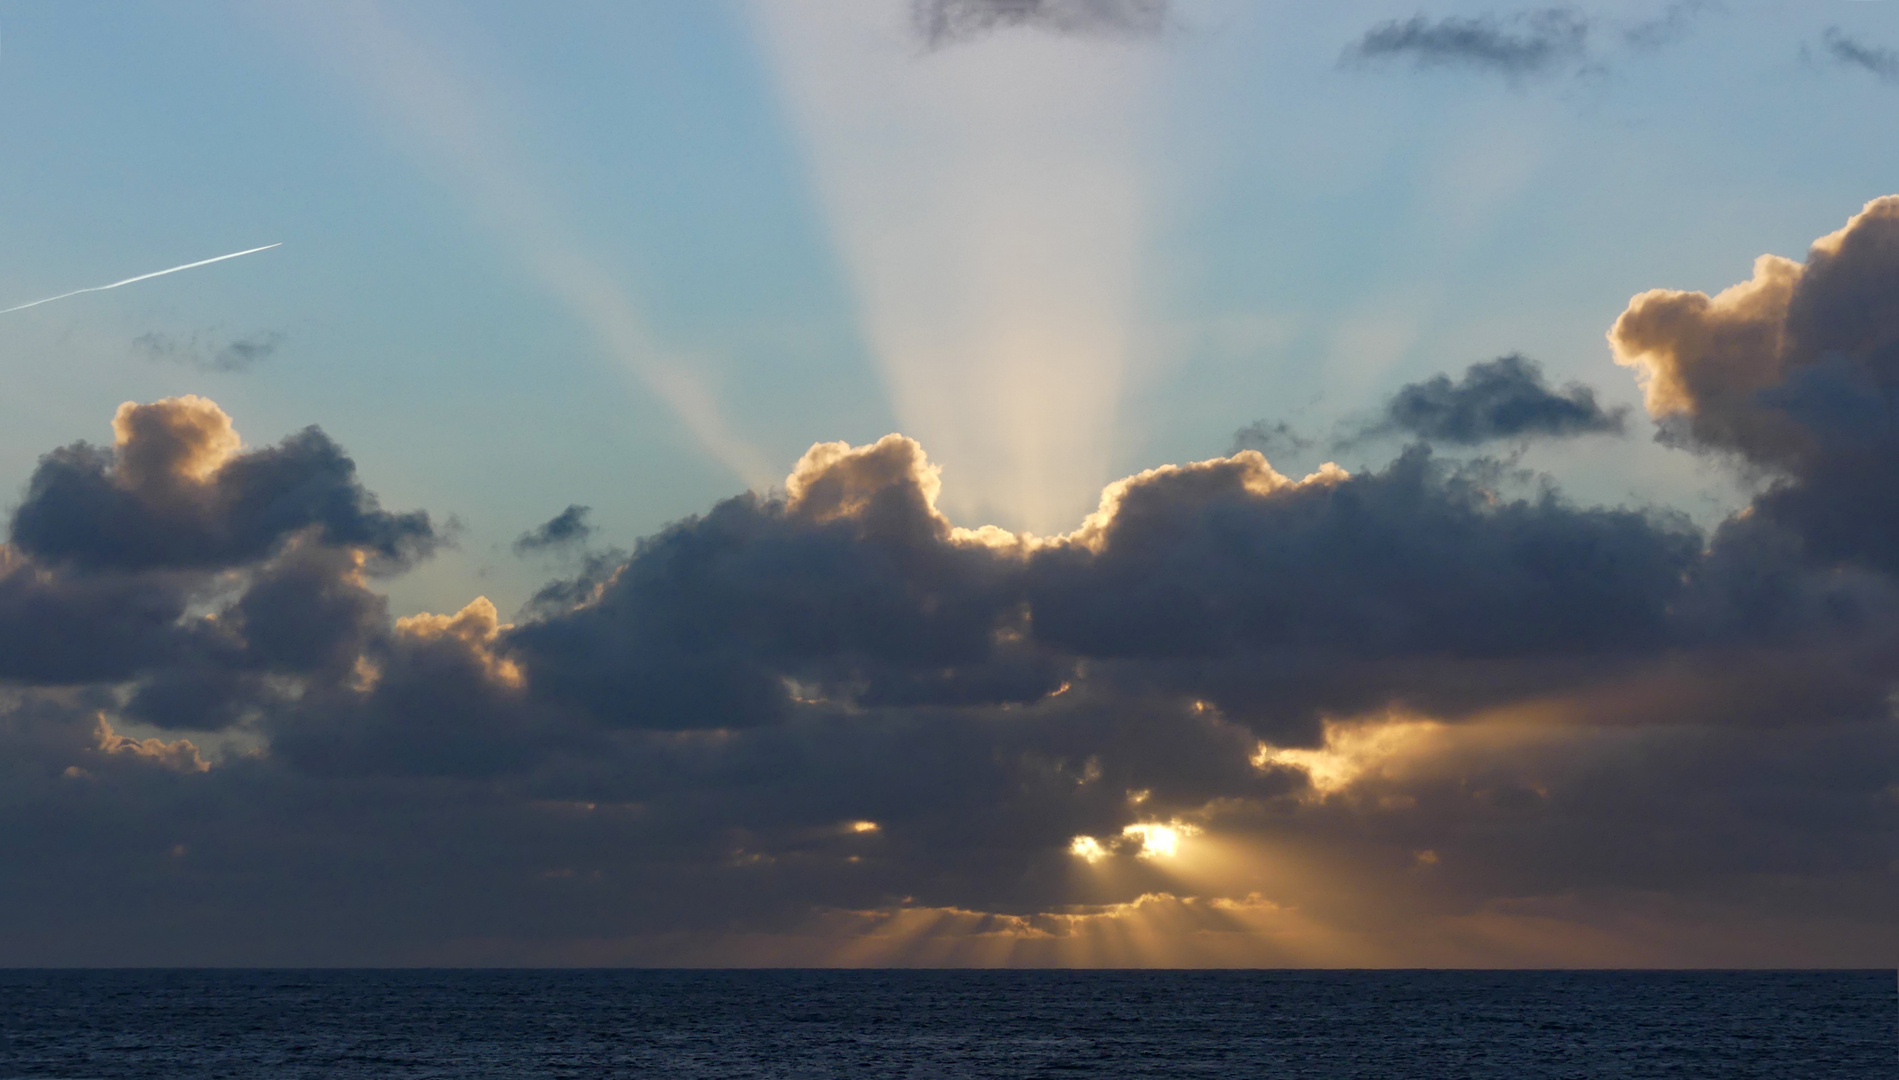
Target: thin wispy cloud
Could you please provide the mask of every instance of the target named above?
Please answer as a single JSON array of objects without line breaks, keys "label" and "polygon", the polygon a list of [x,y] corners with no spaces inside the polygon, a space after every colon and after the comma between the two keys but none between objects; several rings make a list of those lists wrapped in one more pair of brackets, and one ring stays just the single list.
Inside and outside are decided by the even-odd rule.
[{"label": "thin wispy cloud", "polygon": [[1668,5],[1659,15],[1623,27],[1619,34],[1624,43],[1636,49],[1655,49],[1671,44],[1687,35],[1695,20],[1705,15],[1723,10],[1721,5],[1713,0],[1679,0]]},{"label": "thin wispy cloud", "polygon": [[575,504],[569,506],[548,521],[522,534],[511,546],[515,554],[523,556],[582,543],[594,532],[594,528],[586,519],[592,507]]},{"label": "thin wispy cloud", "polygon": [[1408,62],[1419,67],[1468,67],[1516,76],[1539,74],[1582,57],[1591,25],[1581,13],[1569,8],[1551,8],[1527,13],[1432,19],[1420,14],[1407,20],[1393,20],[1374,27],[1345,51],[1347,62]]},{"label": "thin wispy cloud", "polygon": [[1686,38],[1699,18],[1724,10],[1715,0],[1674,0],[1649,17],[1630,21],[1608,20],[1562,5],[1531,10],[1436,18],[1424,14],[1379,23],[1346,48],[1340,61],[1347,67],[1406,65],[1416,70],[1461,69],[1502,76],[1509,80],[1600,71],[1616,48],[1649,53]]},{"label": "thin wispy cloud", "polygon": [[1899,84],[1899,52],[1891,48],[1866,43],[1833,26],[1824,33],[1823,41],[1828,56],[1839,65],[1858,68],[1873,74],[1883,82]]},{"label": "thin wispy cloud", "polygon": [[918,35],[931,50],[973,40],[1004,29],[1025,28],[1066,36],[1124,38],[1156,37],[1166,28],[1171,0],[913,0],[912,21]]},{"label": "thin wispy cloud", "polygon": [[1444,375],[1402,387],[1386,404],[1377,431],[1408,434],[1437,444],[1472,445],[1495,440],[1571,437],[1588,434],[1621,434],[1625,427],[1625,411],[1602,407],[1593,389],[1578,383],[1552,389],[1538,364],[1514,353],[1491,361],[1471,365],[1457,382]]},{"label": "thin wispy cloud", "polygon": [[0,316],[80,295],[105,291],[187,270],[209,265],[282,246],[280,242],[223,255],[128,278],[108,284],[78,289],[0,310]]},{"label": "thin wispy cloud", "polygon": [[1228,452],[1229,455],[1245,449],[1253,449],[1276,461],[1288,458],[1297,458],[1319,445],[1318,440],[1299,431],[1286,421],[1272,421],[1261,419],[1236,432]]},{"label": "thin wispy cloud", "polygon": [[1469,448],[1491,443],[1573,438],[1588,435],[1621,435],[1626,431],[1627,409],[1603,406],[1594,389],[1578,382],[1552,388],[1540,364],[1516,353],[1470,365],[1456,381],[1447,373],[1404,385],[1385,400],[1371,419],[1343,422],[1326,439],[1304,434],[1284,421],[1259,420],[1235,433],[1231,452],[1254,448],[1269,457],[1301,458],[1319,447],[1334,455],[1384,439],[1400,438],[1427,446]]},{"label": "thin wispy cloud", "polygon": [[225,336],[215,329],[204,329],[181,335],[152,331],[133,339],[132,346],[151,360],[179,364],[205,371],[232,373],[245,371],[271,358],[283,343],[285,336],[279,331],[264,330],[233,338]]}]

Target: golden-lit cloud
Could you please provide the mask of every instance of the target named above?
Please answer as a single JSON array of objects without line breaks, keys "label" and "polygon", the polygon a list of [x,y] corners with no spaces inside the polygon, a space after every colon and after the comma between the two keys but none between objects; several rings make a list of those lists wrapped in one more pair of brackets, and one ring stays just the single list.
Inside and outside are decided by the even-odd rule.
[{"label": "golden-lit cloud", "polygon": [[1228,491],[1263,497],[1301,485],[1334,483],[1350,474],[1331,462],[1296,483],[1278,473],[1258,450],[1241,449],[1229,457],[1211,459],[1184,465],[1162,465],[1113,482],[1103,488],[1097,508],[1073,531],[1057,537],[1058,541],[1097,551],[1105,544],[1107,534],[1129,498],[1145,489],[1186,489],[1203,495]]},{"label": "golden-lit cloud", "polygon": [[931,462],[917,440],[892,433],[872,444],[856,447],[844,442],[818,443],[809,448],[784,482],[788,511],[820,522],[863,515],[879,492],[914,492],[930,519],[948,530],[948,522],[935,508],[941,490],[940,467]]},{"label": "golden-lit cloud", "polygon": [[161,485],[175,479],[199,483],[206,480],[237,453],[242,443],[229,418],[215,403],[194,395],[186,395],[142,405],[134,402],[122,403],[111,422],[119,457],[118,475],[132,488]]},{"label": "golden-lit cloud", "polygon": [[1608,334],[1617,363],[1636,369],[1650,415],[1658,418],[1695,412],[1710,399],[1744,401],[1785,376],[1784,321],[1788,306],[1805,268],[1799,263],[1781,256],[1761,255],[1755,262],[1753,277],[1711,297],[1702,292],[1656,289],[1635,296]]},{"label": "golden-lit cloud", "polygon": [[1143,858],[1169,859],[1179,855],[1182,837],[1192,835],[1199,830],[1194,826],[1176,820],[1167,823],[1151,822],[1137,822],[1125,826],[1122,831],[1123,836],[1134,840],[1138,846],[1137,854]]},{"label": "golden-lit cloud", "polygon": [[462,643],[477,660],[490,678],[498,684],[515,689],[522,688],[524,681],[522,669],[513,659],[497,653],[494,647],[500,635],[511,627],[500,622],[497,608],[487,597],[478,596],[457,613],[449,615],[423,613],[396,619],[393,625],[394,633],[423,642],[452,638]]},{"label": "golden-lit cloud", "polygon": [[1342,791],[1366,775],[1378,775],[1391,764],[1424,751],[1444,732],[1444,725],[1434,721],[1396,717],[1385,717],[1348,722],[1328,721],[1324,727],[1324,744],[1317,748],[1278,748],[1262,742],[1251,761],[1256,768],[1285,767],[1304,772],[1313,795],[1321,798]]},{"label": "golden-lit cloud", "polygon": [[1806,409],[1796,376],[1821,374],[1829,361],[1884,363],[1878,358],[1899,339],[1888,300],[1880,299],[1895,273],[1894,236],[1899,234],[1899,194],[1872,200],[1842,228],[1813,242],[1805,262],[1764,254],[1755,261],[1752,278],[1715,294],[1657,288],[1634,297],[1607,335],[1618,363],[1635,368],[1644,386],[1648,411],[1657,418],[1682,418],[1697,442],[1741,452],[1761,462],[1780,465],[1812,451],[1820,435]]},{"label": "golden-lit cloud", "polygon": [[138,739],[118,734],[102,713],[97,717],[94,731],[95,747],[99,753],[109,756],[121,756],[156,765],[174,771],[189,773],[208,772],[211,766],[201,756],[196,746],[190,740],[180,739],[169,742],[156,738]]}]

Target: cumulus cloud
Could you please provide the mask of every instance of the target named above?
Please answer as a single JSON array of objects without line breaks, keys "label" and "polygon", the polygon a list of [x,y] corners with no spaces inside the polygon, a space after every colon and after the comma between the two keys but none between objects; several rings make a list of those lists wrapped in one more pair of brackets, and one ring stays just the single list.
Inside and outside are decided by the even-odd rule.
[{"label": "cumulus cloud", "polygon": [[[1014,564],[980,543],[958,542],[935,505],[937,474],[914,441],[894,435],[866,448],[824,443],[810,450],[788,480],[784,500],[742,495],[646,541],[614,577],[572,610],[515,629],[508,641],[528,658],[538,692],[614,723],[670,730],[751,726],[786,716],[797,696],[786,680],[807,680],[841,694],[856,686],[874,697],[908,678],[939,677],[969,688],[968,669],[982,669],[993,654],[1001,619],[1018,599],[1009,587]],[[1053,686],[1046,677],[1023,690],[1033,695]]]},{"label": "cumulus cloud", "polygon": [[590,507],[572,504],[546,522],[524,533],[513,542],[513,550],[518,556],[583,543],[595,530],[586,520]]},{"label": "cumulus cloud", "polygon": [[[1889,211],[1878,202],[1798,264],[1770,261],[1738,292],[1638,296],[1612,334],[1618,358],[1644,372],[1650,406],[1679,443],[1729,455],[1772,477],[1753,506],[1709,533],[1668,512],[1573,505],[1552,487],[1512,495],[1485,461],[1446,462],[1420,444],[1379,468],[1285,476],[1255,449],[1124,478],[1072,532],[1049,537],[958,527],[937,507],[944,479],[914,439],[814,445],[775,492],[729,498],[618,553],[593,553],[508,624],[489,601],[398,618],[371,575],[426,556],[439,541],[426,514],[384,512],[341,450],[315,429],[247,450],[223,410],[198,397],[121,408],[112,446],[56,449],[31,477],[0,552],[0,834],[17,888],[0,891],[0,956],[16,963],[750,963],[1063,962],[1416,964],[1841,964],[1899,940],[1891,915],[1899,581],[1879,499],[1898,486],[1881,411],[1899,316],[1891,301]],[[1528,362],[1507,358],[1400,393],[1412,430],[1442,440],[1585,430],[1610,416],[1579,388],[1550,389]],[[526,535],[556,543],[585,529],[578,505]]]},{"label": "cumulus cloud", "polygon": [[1589,678],[1667,642],[1673,632],[1668,614],[1700,542],[1681,522],[1629,511],[1576,509],[1552,495],[1514,502],[1415,447],[1382,471],[1351,476],[1332,468],[1300,482],[1272,481],[1256,452],[1186,470],[1155,472],[1130,483],[1089,548],[1059,544],[1034,553],[1029,587],[1037,636],[1090,659],[1108,676],[1212,701],[1227,715],[1281,746],[1316,741],[1323,718],[1403,705],[1460,716],[1519,697],[1530,685],[1542,692]]},{"label": "cumulus cloud", "polygon": [[118,409],[112,450],[77,443],[43,457],[11,519],[9,543],[0,550],[0,678],[36,685],[126,684],[125,715],[159,727],[217,731],[240,723],[282,688],[272,677],[349,668],[384,604],[367,586],[367,568],[396,569],[428,554],[440,542],[424,513],[388,514],[354,478],[354,465],[318,429],[309,429],[274,447],[245,452],[227,414],[207,400],[189,396]]},{"label": "cumulus cloud", "polygon": [[190,395],[145,405],[125,403],[113,419],[114,444],[110,449],[79,442],[43,456],[10,523],[10,542],[23,553],[45,562],[93,570],[210,569],[239,565],[268,555],[300,531],[313,530],[327,543],[357,546],[393,566],[424,556],[442,541],[425,513],[388,514],[355,478],[355,465],[319,428],[311,427],[273,446],[244,452],[228,417],[210,401]]},{"label": "cumulus cloud", "polygon": [[133,339],[132,346],[152,360],[183,364],[203,371],[222,372],[243,372],[271,358],[283,344],[284,335],[279,331],[265,330],[234,338],[226,336],[216,329],[202,329],[186,335],[179,335],[152,331]]},{"label": "cumulus cloud", "polygon": [[79,684],[123,679],[168,655],[175,626],[189,604],[190,588],[181,580],[151,575],[63,575],[36,566],[12,547],[0,547],[0,679],[52,685]]},{"label": "cumulus cloud", "polygon": [[1472,445],[1494,440],[1622,433],[1625,423],[1625,412],[1601,407],[1592,388],[1574,382],[1556,391],[1550,388],[1539,365],[1518,355],[1510,355],[1471,365],[1456,384],[1446,374],[1402,387],[1386,405],[1377,430],[1403,432],[1433,443]]},{"label": "cumulus cloud", "polygon": [[1166,28],[1171,0],[912,0],[912,25],[927,47],[934,49],[978,39],[1010,28],[1028,28],[1064,36],[1136,38],[1156,36]]},{"label": "cumulus cloud", "polygon": [[1760,513],[1800,534],[1815,557],[1859,560],[1888,569],[1899,568],[1893,521],[1899,521],[1899,476],[1888,465],[1899,448],[1899,426],[1894,423],[1892,396],[1899,379],[1899,196],[1873,200],[1842,229],[1814,242],[1804,263],[1768,254],[1758,258],[1752,278],[1711,297],[1701,292],[1654,290],[1633,298],[1608,335],[1618,362],[1634,368],[1643,382],[1648,410],[1663,425],[1662,437],[1697,449],[1734,456],[1764,474],[1771,484],[1755,505]]},{"label": "cumulus cloud", "polygon": [[1582,58],[1590,30],[1589,20],[1576,10],[1562,6],[1502,16],[1493,14],[1433,19],[1421,14],[1406,20],[1393,20],[1377,25],[1346,49],[1345,60],[1358,63],[1408,61],[1419,67],[1470,67],[1515,77],[1544,73]]},{"label": "cumulus cloud", "polygon": [[1834,26],[1824,33],[1823,41],[1827,54],[1838,64],[1867,71],[1883,82],[1899,84],[1899,51],[1886,47],[1865,43]]}]

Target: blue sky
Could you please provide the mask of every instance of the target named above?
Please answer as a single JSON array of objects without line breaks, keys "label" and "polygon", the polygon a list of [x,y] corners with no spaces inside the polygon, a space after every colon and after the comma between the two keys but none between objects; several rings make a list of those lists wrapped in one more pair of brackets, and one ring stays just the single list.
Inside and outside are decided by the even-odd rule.
[{"label": "blue sky", "polygon": [[[0,299],[24,300],[262,243],[285,243],[264,255],[10,316],[0,332],[7,395],[0,483],[17,490],[38,451],[76,438],[98,438],[118,401],[197,391],[221,402],[253,443],[317,422],[339,439],[392,506],[425,506],[461,521],[460,547],[395,587],[399,606],[442,609],[479,590],[511,609],[544,571],[508,556],[507,541],[572,501],[593,506],[604,537],[622,545],[744,486],[529,264],[517,226],[495,222],[481,166],[420,138],[362,56],[364,22],[435,67],[482,130],[485,158],[532,192],[568,246],[595,262],[777,476],[813,441],[867,441],[900,426],[816,174],[822,153],[773,66],[770,20],[741,4],[569,4],[553,15],[512,4],[285,6],[9,4],[1,7]],[[1875,43],[1899,37],[1892,5],[1843,1],[1823,4],[1728,4],[1693,14],[1676,40],[1638,50],[1614,34],[1662,11],[1656,4],[1598,5],[1587,58],[1514,79],[1479,70],[1341,64],[1341,51],[1376,22],[1413,15],[1411,5],[1180,4],[1164,40],[1142,45],[1143,83],[1123,96],[1139,187],[1126,375],[1109,431],[1109,475],[1225,452],[1235,429],[1262,417],[1322,425],[1373,406],[1397,384],[1514,351],[1631,404],[1635,385],[1611,364],[1601,335],[1632,294],[1651,287],[1716,288],[1739,278],[1762,251],[1794,255],[1899,176],[1899,145],[1878,136],[1899,88],[1829,60],[1821,36],[1835,25]],[[1728,483],[1637,439],[1538,450],[1534,461],[1588,499],[1647,498],[1726,509]],[[148,335],[282,335],[273,355],[240,374],[154,360],[132,342]],[[1012,525],[1011,508],[957,486],[959,461],[948,457],[946,504]],[[1090,504],[1089,486],[1072,484],[1055,522]],[[1485,6],[1445,4],[1434,15],[1479,14]]]}]

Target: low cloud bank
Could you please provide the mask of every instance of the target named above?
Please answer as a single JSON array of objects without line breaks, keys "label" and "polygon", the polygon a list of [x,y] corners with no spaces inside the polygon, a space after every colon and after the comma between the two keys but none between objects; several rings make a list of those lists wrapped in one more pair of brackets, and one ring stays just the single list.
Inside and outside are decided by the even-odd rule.
[{"label": "low cloud bank", "polygon": [[[1283,476],[1254,450],[1119,480],[1075,531],[1051,539],[956,527],[936,509],[940,475],[912,439],[813,446],[774,496],[740,495],[550,584],[512,625],[479,597],[454,614],[393,618],[375,584],[442,543],[427,513],[384,511],[343,451],[315,428],[248,450],[220,408],[193,396],[120,408],[109,448],[79,443],[46,454],[13,513],[0,563],[0,840],[15,888],[0,896],[0,957],[12,963],[573,963],[934,962],[1839,964],[1893,943],[1899,744],[1889,704],[1899,666],[1899,455],[1888,405],[1899,368],[1899,199],[1885,199],[1815,245],[1804,263],[1764,257],[1751,280],[1716,296],[1658,290],[1635,298],[1609,335],[1618,360],[1637,369],[1664,440],[1733,461],[1763,484],[1754,504],[1707,535],[1667,512],[1573,505],[1552,488],[1514,495],[1491,463],[1441,459],[1428,443],[1606,430],[1623,419],[1511,357],[1406,389],[1391,404],[1416,442],[1379,470]],[[574,506],[522,539],[529,551],[585,538],[584,507]],[[1126,931],[1153,936],[1147,952],[1115,952]]]}]

